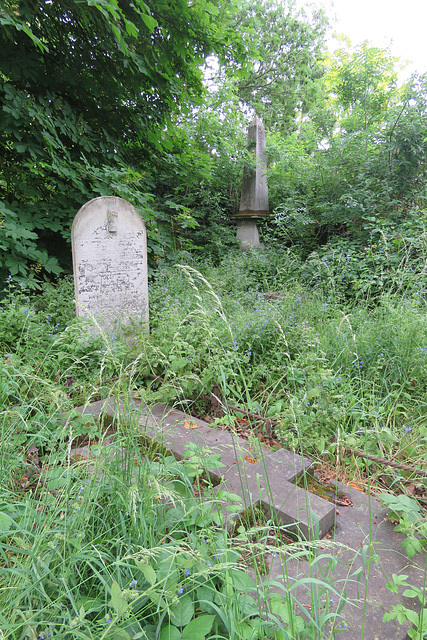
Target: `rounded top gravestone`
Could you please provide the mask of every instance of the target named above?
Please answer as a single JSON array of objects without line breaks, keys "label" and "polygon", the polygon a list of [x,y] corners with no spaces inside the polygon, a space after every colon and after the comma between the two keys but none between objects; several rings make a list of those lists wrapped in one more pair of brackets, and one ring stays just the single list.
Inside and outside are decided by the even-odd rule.
[{"label": "rounded top gravestone", "polygon": [[119,197],[103,196],[94,199],[83,205],[76,215],[71,230],[76,307],[77,316],[92,317],[102,330],[116,330],[118,325],[127,324],[131,321],[143,321],[147,327],[149,318],[147,264],[147,235],[144,221],[134,206]]}]

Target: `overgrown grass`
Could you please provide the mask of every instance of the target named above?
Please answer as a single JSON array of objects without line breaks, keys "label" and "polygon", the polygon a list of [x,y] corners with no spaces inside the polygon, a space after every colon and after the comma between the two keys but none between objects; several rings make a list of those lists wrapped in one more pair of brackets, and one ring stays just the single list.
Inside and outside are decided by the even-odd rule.
[{"label": "overgrown grass", "polygon": [[[322,578],[305,577],[310,609],[302,605],[283,564],[284,590],[266,600],[259,585],[245,574],[246,563],[259,566],[266,554],[284,554],[283,532],[272,522],[240,524],[239,536],[230,536],[220,517],[221,501],[206,484],[201,489],[202,456],[190,449],[182,462],[143,444],[136,421],[116,421],[113,432],[103,421],[87,421],[73,407],[101,398],[137,395],[146,403],[169,402],[200,416],[210,416],[233,426],[242,414],[230,409],[230,404],[274,420],[275,438],[284,446],[332,467],[338,476],[397,491],[397,513],[406,509],[400,497],[409,478],[413,486],[412,499],[425,497],[423,483],[409,473],[359,458],[356,450],[423,469],[426,462],[427,321],[421,288],[425,272],[411,273],[414,290],[396,291],[394,284],[374,299],[348,298],[321,275],[316,289],[302,282],[302,267],[291,254],[249,253],[229,255],[219,267],[181,260],[181,266],[164,268],[150,286],[151,335],[105,335],[72,316],[72,287],[69,281],[32,296],[8,282],[0,309],[0,441],[0,627],[5,638],[147,638],[151,640],[206,638],[332,638],[341,623],[342,597],[328,586],[337,562],[332,551],[321,554]],[[80,459],[74,448],[90,442],[95,460]],[[405,532],[417,540],[424,517],[410,521]],[[307,546],[295,545],[293,557],[307,558]],[[349,571],[348,581],[360,579]],[[319,550],[312,541],[314,559]]]},{"label": "overgrown grass", "polygon": [[[278,291],[272,292],[269,285],[278,283],[275,279],[265,280],[264,273],[249,269],[250,255],[228,258],[219,270],[206,269],[203,277],[188,267],[165,271],[150,291],[153,306],[151,339],[143,342],[143,372],[165,377],[162,390],[170,400],[187,401],[191,397],[195,411],[202,412],[204,408],[199,394],[220,390],[222,399],[278,420],[277,435],[288,448],[299,448],[303,439],[305,452],[341,460],[336,448],[350,437],[351,444],[381,455],[401,456],[418,464],[425,462],[425,451],[414,443],[422,441],[426,409],[425,390],[427,382],[427,325],[424,302],[418,298],[410,299],[385,294],[374,308],[361,304],[352,307],[322,290],[310,290],[299,284],[282,282]],[[262,260],[256,255],[253,260],[257,268]]]}]

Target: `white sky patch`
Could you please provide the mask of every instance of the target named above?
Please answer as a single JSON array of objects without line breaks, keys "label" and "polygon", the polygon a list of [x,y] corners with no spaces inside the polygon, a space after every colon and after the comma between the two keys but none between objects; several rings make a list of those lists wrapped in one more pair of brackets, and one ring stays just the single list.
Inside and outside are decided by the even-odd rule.
[{"label": "white sky patch", "polygon": [[[297,7],[311,6],[324,8],[331,21],[333,30],[350,38],[353,46],[360,44],[367,39],[372,46],[389,49],[392,55],[399,58],[403,61],[410,61],[403,74],[403,79],[407,78],[412,72],[427,73],[427,0],[348,0],[314,0],[310,3],[303,0],[296,0]],[[333,50],[337,45],[331,42],[330,46]]]}]

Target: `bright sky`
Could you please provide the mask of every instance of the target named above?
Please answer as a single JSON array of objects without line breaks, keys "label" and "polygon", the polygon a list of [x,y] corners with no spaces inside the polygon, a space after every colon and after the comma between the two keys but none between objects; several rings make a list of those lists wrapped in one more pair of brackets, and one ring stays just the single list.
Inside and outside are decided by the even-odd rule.
[{"label": "bright sky", "polygon": [[[310,4],[323,7],[329,17],[336,32],[341,33],[350,38],[353,46],[367,40],[374,46],[382,48],[390,48],[392,55],[412,61],[404,75],[409,76],[411,72],[427,73],[427,0],[313,0],[309,2],[302,0],[296,0],[299,6]],[[333,22],[333,17],[337,17],[337,23]]]}]

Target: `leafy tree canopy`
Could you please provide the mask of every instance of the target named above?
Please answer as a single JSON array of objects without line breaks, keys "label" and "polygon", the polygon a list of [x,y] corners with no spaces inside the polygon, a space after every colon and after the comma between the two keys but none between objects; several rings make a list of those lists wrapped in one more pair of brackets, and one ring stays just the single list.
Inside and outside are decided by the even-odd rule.
[{"label": "leafy tree canopy", "polygon": [[239,34],[247,54],[245,67],[237,64],[235,60],[225,60],[220,68],[217,81],[228,84],[234,91],[243,105],[260,115],[268,129],[276,129],[286,132],[295,128],[295,119],[297,115],[307,113],[317,96],[319,88],[318,81],[324,73],[322,59],[328,22],[323,12],[306,13],[296,10],[292,0],[259,0],[255,1],[244,0],[232,19],[235,32]]},{"label": "leafy tree canopy", "polygon": [[84,202],[99,195],[120,195],[134,204],[144,215],[147,225],[152,264],[177,247],[205,251],[218,258],[236,236],[228,218],[238,204],[243,167],[252,160],[245,147],[246,126],[255,113],[263,117],[268,140],[270,207],[275,215],[263,224],[280,242],[300,244],[304,256],[335,233],[365,243],[378,221],[396,218],[412,203],[421,204],[424,197],[427,148],[427,77],[415,77],[403,87],[397,83],[396,60],[387,52],[364,44],[356,48],[342,46],[335,54],[325,54],[324,37],[329,24],[322,13],[298,13],[291,0],[137,0],[131,3],[119,0],[0,0],[0,279],[8,273],[31,281],[70,268],[70,225],[77,210]]},{"label": "leafy tree canopy", "polygon": [[199,67],[208,54],[216,52],[220,55],[240,56],[237,38],[233,41],[225,23],[220,30],[218,25],[233,8],[233,0],[202,0],[198,2],[155,0],[124,2],[102,0],[5,1],[0,9],[0,95],[1,113],[0,154],[0,251],[5,252],[4,267],[13,274],[28,275],[28,268],[54,273],[61,271],[57,257],[63,250],[52,234],[60,234],[68,240],[71,220],[77,208],[89,198],[109,191],[128,197],[129,185],[133,183],[133,201],[146,207],[148,186],[142,175],[132,173],[152,149],[170,145],[164,135],[164,126],[168,115],[187,106],[203,93],[202,74]]},{"label": "leafy tree canopy", "polygon": [[370,242],[381,225],[402,224],[410,207],[422,207],[425,194],[427,139],[427,77],[414,77],[404,85],[397,82],[397,60],[387,52],[364,43],[357,48],[343,47],[326,58],[322,83],[323,99],[313,104],[307,117],[300,121],[298,131],[287,136],[277,135],[269,137],[270,165],[269,177],[271,206],[276,212],[273,227],[280,237],[304,247],[303,252],[305,256],[316,246],[337,235],[365,245]]}]

